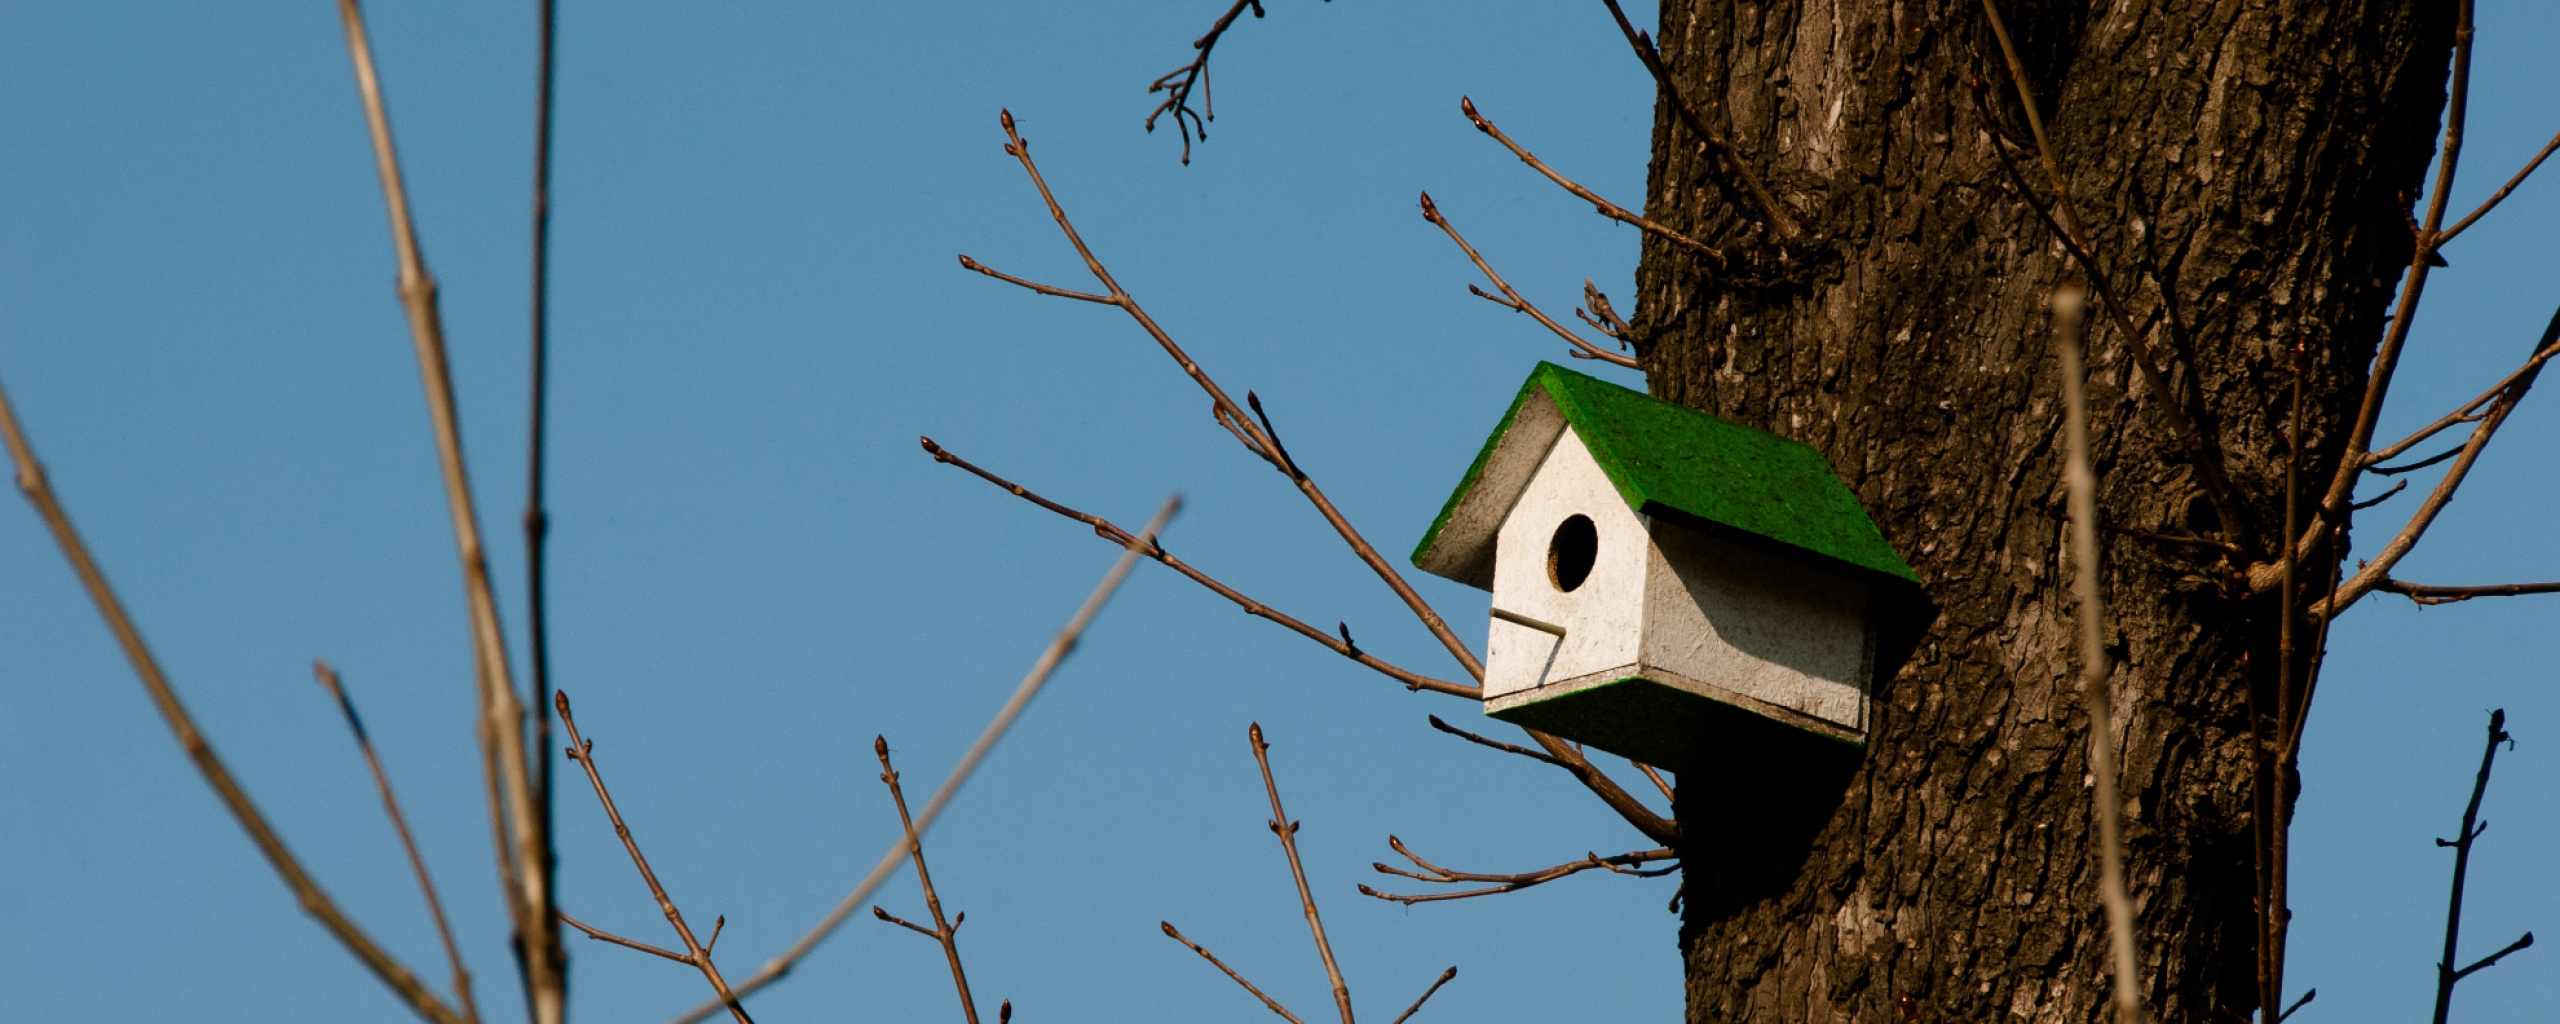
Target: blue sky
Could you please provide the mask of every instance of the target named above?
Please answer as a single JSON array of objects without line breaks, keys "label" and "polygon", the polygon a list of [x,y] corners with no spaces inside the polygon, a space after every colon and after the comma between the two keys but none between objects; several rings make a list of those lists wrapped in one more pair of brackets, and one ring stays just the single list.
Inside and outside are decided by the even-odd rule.
[{"label": "blue sky", "polygon": [[[1586,278],[1629,297],[1637,237],[1562,194],[1466,125],[1461,94],[1566,173],[1625,203],[1641,197],[1653,90],[1597,4],[1428,5],[1274,0],[1217,51],[1218,120],[1187,168],[1169,131],[1141,134],[1146,82],[1186,60],[1214,5],[566,5],[555,202],[554,637],[557,671],[661,876],[694,918],[728,917],[721,952],[743,974],[831,906],[896,832],[868,747],[886,732],[910,781],[940,777],[1114,555],[1088,533],[924,457],[919,433],[1053,498],[1133,524],[1174,488],[1192,499],[1168,543],[1196,565],[1309,622],[1349,621],[1364,648],[1430,673],[1457,671],[1291,489],[1214,427],[1192,385],[1117,311],[1032,295],[959,269],[955,253],[1069,288],[1089,283],[1001,142],[996,111],[1011,108],[1060,197],[1111,269],[1231,392],[1258,391],[1299,459],[1387,553],[1409,550],[1534,360],[1562,356],[1535,324],[1465,294],[1474,271],[1415,207],[1423,188],[1517,286],[1561,314]],[[74,514],[218,747],[339,900],[422,973],[441,976],[432,934],[352,747],[307,669],[320,656],[342,669],[402,787],[494,1017],[513,1009],[477,782],[460,589],[358,104],[327,3],[0,8],[0,371]],[[984,1004],[1011,997],[1024,1021],[1264,1013],[1155,926],[1169,918],[1303,1014],[1328,1003],[1243,735],[1261,721],[1356,1002],[1390,1017],[1450,963],[1462,971],[1421,1019],[1673,1019],[1681,1007],[1670,881],[1588,876],[1497,899],[1399,908],[1355,894],[1392,832],[1442,864],[1498,872],[1649,846],[1554,770],[1450,741],[1423,721],[1472,709],[1400,687],[1233,609],[1159,567],[1144,567],[928,844]],[[30,1020],[320,1020],[395,1018],[395,1002],[301,914],[180,757],[34,518],[10,502],[0,530],[0,976]],[[2503,760],[2474,874],[2469,949],[2560,926],[2560,813],[2554,598],[2427,608],[2376,598],[2341,626],[2304,761],[2292,977],[2323,992],[2298,1022],[2409,1020],[2429,1002],[2451,832],[2489,707],[2506,707],[2521,745]],[[440,278],[473,467],[510,625],[520,627],[525,229],[533,37],[528,4],[376,5],[372,25],[430,264]],[[2549,313],[2560,185],[2539,180],[2447,252],[2386,434],[2432,419],[2506,371]],[[2560,578],[2548,398],[2512,423],[2404,577],[2453,583]],[[938,952],[917,936],[860,918],[757,1006],[764,1019],[952,1017]],[[2534,60],[2560,32],[2548,10],[2487,4],[2467,199],[2484,195],[2554,129]],[[654,939],[665,930],[590,800],[572,786],[561,797],[564,904],[585,919]],[[699,977],[634,953],[573,945],[580,1018],[657,1020],[703,995]],[[2560,974],[2537,949],[2464,985],[2458,1017],[2516,1019],[2560,1000]],[[1474,621],[1482,594],[1412,574],[1453,620]],[[911,917],[922,902],[901,877],[877,901]]]}]

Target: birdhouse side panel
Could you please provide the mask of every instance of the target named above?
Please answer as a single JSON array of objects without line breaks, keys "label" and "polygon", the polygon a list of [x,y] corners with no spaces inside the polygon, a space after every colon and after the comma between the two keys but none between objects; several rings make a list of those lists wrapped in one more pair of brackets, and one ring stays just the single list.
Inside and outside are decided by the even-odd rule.
[{"label": "birdhouse side panel", "polygon": [[1647,588],[1642,661],[1646,665],[1862,733],[1866,730],[1872,658],[1867,589],[1864,583],[1795,561],[1656,520]]},{"label": "birdhouse side panel", "polygon": [[1645,524],[1605,475],[1572,428],[1566,427],[1503,521],[1498,534],[1492,608],[1563,629],[1563,636],[1497,617],[1490,624],[1485,692],[1488,699],[1566,679],[1634,665],[1638,660],[1646,568],[1651,544]]}]

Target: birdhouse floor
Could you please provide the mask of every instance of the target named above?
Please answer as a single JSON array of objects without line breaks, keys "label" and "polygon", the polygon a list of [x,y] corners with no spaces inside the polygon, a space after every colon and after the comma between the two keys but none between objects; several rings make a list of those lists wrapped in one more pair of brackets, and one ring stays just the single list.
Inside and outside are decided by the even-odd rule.
[{"label": "birdhouse floor", "polygon": [[1486,702],[1487,715],[1655,766],[1678,770],[1704,748],[1741,733],[1777,726],[1813,734],[1855,747],[1864,745],[1864,733],[1647,665],[1631,665],[1496,697]]}]

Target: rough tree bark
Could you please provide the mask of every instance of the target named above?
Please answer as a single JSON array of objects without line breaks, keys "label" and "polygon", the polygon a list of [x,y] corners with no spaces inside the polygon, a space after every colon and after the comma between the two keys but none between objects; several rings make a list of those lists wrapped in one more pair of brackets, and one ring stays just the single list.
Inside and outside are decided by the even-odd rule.
[{"label": "rough tree bark", "polygon": [[[1731,749],[1681,775],[1686,880],[1683,930],[1690,1021],[2097,1021],[2107,1018],[2109,972],[2097,877],[2063,538],[2056,388],[2043,299],[2069,271],[2068,257],[2002,168],[1969,82],[2020,143],[2019,169],[2042,186],[2018,103],[1979,3],[1968,0],[1665,0],[1660,37],[1672,74],[1816,240],[1781,254],[1729,172],[1659,105],[1647,213],[1736,255],[1726,271],[1648,236],[1639,276],[1641,360],[1655,395],[1807,441],[1827,454],[1920,574],[1943,614],[1881,697],[1871,744],[1820,772],[1767,771],[1764,749]],[[2219,565],[2210,551],[2111,535],[2104,549],[2130,863],[2148,1003],[2157,1021],[2199,1022],[2256,1009],[2247,688],[2273,686],[2275,605],[2234,596],[2233,569],[2266,559],[2282,521],[2283,423],[2296,338],[2311,348],[2306,480],[2328,479],[2412,239],[2403,214],[2433,151],[2453,31],[2454,5],[2364,0],[2065,2],[2004,4],[2099,254],[2231,474],[2257,550]],[[2106,522],[2153,531],[2211,533],[2217,522],[2117,330],[2091,321],[2094,444]]]}]

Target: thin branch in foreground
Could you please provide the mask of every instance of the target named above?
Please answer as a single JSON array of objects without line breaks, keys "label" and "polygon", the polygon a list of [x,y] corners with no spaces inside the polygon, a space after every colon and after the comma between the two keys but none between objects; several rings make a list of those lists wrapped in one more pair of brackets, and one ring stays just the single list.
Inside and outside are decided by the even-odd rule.
[{"label": "thin branch in foreground", "polygon": [[14,466],[16,485],[42,519],[183,751],[305,910],[420,1016],[436,1024],[474,1024],[430,991],[415,974],[367,935],[335,904],[288,848],[215,752],[177,696],[158,663],[60,503],[25,435],[4,390],[0,387],[0,440]]},{"label": "thin branch in foreground", "polygon": [[2461,822],[2457,840],[2437,840],[2438,847],[2450,847],[2456,851],[2451,883],[2443,955],[2437,966],[2438,984],[2432,1024],[2447,1024],[2451,999],[2455,985],[2467,976],[2492,965],[2510,953],[2529,947],[2534,939],[2530,932],[2500,951],[2465,968],[2455,969],[2468,864],[2472,847],[2486,826],[2476,821],[2493,770],[2495,754],[2501,744],[2512,745],[2512,736],[2503,729],[2504,713],[2501,709],[2491,712],[2482,762]]},{"label": "thin branch in foreground", "polygon": [[[2542,365],[2560,353],[2560,344],[2546,344],[2523,364],[2473,399],[2440,419],[2391,445],[2366,455],[2365,463],[2368,467],[2379,467],[2381,463],[2400,456],[2418,444],[2453,426],[2481,420],[2480,410],[2495,400],[2527,375],[2537,374]],[[2439,460],[2432,460],[2411,466],[2386,469],[2374,468],[2367,471],[2385,475],[2404,472]]]},{"label": "thin branch in foreground", "polygon": [[686,955],[667,950],[660,947],[605,931],[586,924],[563,911],[555,911],[559,919],[584,933],[592,939],[622,946],[661,957],[690,966],[693,962]]},{"label": "thin branch in foreground", "polygon": [[323,661],[313,662],[316,680],[334,698],[366,762],[385,809],[414,872],[449,963],[457,1003],[462,1013],[473,1022],[479,1019],[468,973],[429,871],[415,841],[378,754],[335,670]]},{"label": "thin branch in foreground", "polygon": [[1220,970],[1258,999],[1275,1013],[1295,1024],[1305,1024],[1302,1020],[1250,982],[1202,946],[1186,937],[1168,920],[1159,924],[1165,934],[1186,946]]},{"label": "thin branch in foreground", "polygon": [[1600,215],[1632,226],[1706,256],[1719,267],[1726,265],[1726,257],[1722,252],[1686,235],[1636,214],[1601,197],[1587,188],[1563,176],[1513,140],[1474,107],[1470,98],[1462,96],[1461,107],[1463,113],[1479,131],[1495,139],[1530,167],[1576,196],[1592,204]]},{"label": "thin branch in foreground", "polygon": [[366,117],[398,262],[398,292],[406,313],[427,402],[463,576],[479,698],[479,735],[504,856],[501,867],[528,1001],[536,1024],[558,1024],[565,1019],[565,955],[556,923],[545,909],[554,905],[549,888],[553,850],[532,772],[524,728],[525,712],[514,684],[463,453],[454,384],[446,352],[433,277],[428,273],[407,199],[382,89],[357,0],[339,0],[338,8]]},{"label": "thin branch in foreground", "polygon": [[566,691],[554,691],[555,708],[570,741],[567,756],[582,767],[614,829],[661,910],[682,941],[685,951],[684,961],[700,970],[739,1024],[753,1024],[706,949],[696,939],[681,912],[658,879],[616,806],[593,758],[593,741],[582,738],[573,716]]},{"label": "thin branch in foreground", "polygon": [[2500,204],[2519,186],[2556,150],[2560,150],[2560,134],[2555,134],[2551,141],[2505,184],[2471,213],[2453,226],[2435,234],[2429,240],[2429,249],[2437,249],[2463,232]]},{"label": "thin branch in foreground", "polygon": [[[521,523],[525,539],[526,602],[529,674],[532,690],[534,772],[539,835],[553,835],[554,787],[549,693],[551,688],[547,606],[547,541],[550,523],[545,503],[548,406],[550,207],[556,43],[556,0],[538,0],[536,119],[531,200],[527,485],[526,504]],[[545,904],[534,909],[535,916],[557,915],[556,856],[534,867],[543,876],[540,889]],[[565,980],[565,958],[557,968]]]},{"label": "thin branch in foreground", "polygon": [[2480,597],[2515,596],[2560,593],[2560,582],[2466,586],[2445,586],[2413,584],[2386,576],[2373,588],[2379,591],[2403,595],[2422,605],[2454,603]]},{"label": "thin branch in foreground", "polygon": [[1500,296],[1490,295],[1470,284],[1470,292],[1502,306],[1527,314],[1575,347],[1570,354],[1578,358],[1595,359],[1630,368],[1639,368],[1637,360],[1600,347],[1573,333],[1535,307],[1510,286],[1440,212],[1428,192],[1420,195],[1421,208],[1427,221],[1441,228],[1500,292]]},{"label": "thin branch in foreground", "polygon": [[[912,833],[919,840],[1074,647],[1144,550],[1155,546],[1155,537],[1181,507],[1179,494],[1171,496],[1131,542],[1066,625],[1055,636],[1012,694],[914,819]],[[733,989],[740,999],[782,978],[847,920],[909,855],[909,839],[901,835],[843,900],[797,941]],[[723,1004],[716,1000],[698,1006],[671,1020],[668,1024],[694,1024],[721,1010]]]},{"label": "thin branch in foreground", "polygon": [[[1340,639],[1300,620],[1273,609],[1225,585],[1165,551],[1161,546],[1150,542],[1138,551],[1229,600],[1247,613],[1281,625],[1367,667],[1405,684],[1409,690],[1428,690],[1476,699],[1482,696],[1479,688],[1417,674],[1363,652],[1346,637]],[[923,448],[939,462],[959,467],[1035,505],[1092,527],[1097,537],[1126,548],[1137,542],[1135,537],[1109,521],[1043,498],[946,450],[929,438],[920,438]]]},{"label": "thin branch in foreground", "polygon": [[2082,687],[2089,723],[2088,763],[2095,782],[2093,796],[2099,828],[2100,891],[2108,917],[2114,972],[2114,1001],[2119,1024],[2139,1024],[2145,1017],[2139,996],[2133,908],[2125,887],[2109,667],[2103,639],[2104,610],[2099,580],[2095,479],[2090,460],[2081,332],[2085,296],[2076,285],[2066,284],[2053,295],[2054,331],[2065,408],[2066,472],[2071,513],[2074,602],[2079,606]]},{"label": "thin branch in foreground", "polygon": [[[1171,113],[1183,142],[1182,164],[1188,165],[1193,137],[1205,140],[1205,122],[1214,119],[1214,100],[1206,78],[1212,50],[1244,10],[1250,8],[1257,19],[1266,16],[1260,0],[1235,0],[1234,4],[1213,24],[1209,31],[1191,45],[1199,54],[1193,61],[1154,80],[1149,86],[1148,93],[1166,92],[1167,96],[1146,118],[1143,129],[1151,134],[1159,117]],[[1192,109],[1189,100],[1195,86],[1201,89],[1205,113]]]},{"label": "thin branch in foreground", "polygon": [[1722,158],[1753,203],[1770,222],[1781,244],[1797,243],[1805,235],[1720,131],[1714,130],[1691,104],[1668,70],[1648,33],[1635,29],[1615,0],[1603,0],[1628,42],[1669,99],[1678,118],[1713,154]]},{"label": "thin branch in foreground", "polygon": [[1676,859],[1677,854],[1669,848],[1633,852],[1604,858],[1590,852],[1585,858],[1534,871],[1508,874],[1485,874],[1450,870],[1416,856],[1398,837],[1389,836],[1390,847],[1423,870],[1419,873],[1374,862],[1372,867],[1381,873],[1441,884],[1480,883],[1492,886],[1473,890],[1415,895],[1397,895],[1379,891],[1363,885],[1357,887],[1364,895],[1409,906],[1423,902],[1444,901],[1513,892],[1597,868],[1638,877],[1659,877],[1678,869],[1636,870],[1633,865]]},{"label": "thin branch in foreground", "polygon": [[898,774],[892,764],[885,736],[875,737],[875,752],[882,765],[881,779],[888,788],[899,813],[908,848],[935,927],[931,931],[897,918],[875,905],[874,912],[879,919],[904,926],[936,940],[945,953],[966,1020],[970,1024],[978,1024],[973,997],[956,944],[957,920],[946,920],[928,869],[921,842],[903,796]]}]

